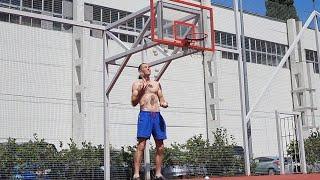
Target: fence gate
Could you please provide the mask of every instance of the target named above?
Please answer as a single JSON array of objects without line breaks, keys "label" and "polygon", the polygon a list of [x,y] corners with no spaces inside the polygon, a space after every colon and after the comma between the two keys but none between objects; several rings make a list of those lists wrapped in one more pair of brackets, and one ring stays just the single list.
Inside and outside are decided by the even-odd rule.
[{"label": "fence gate", "polygon": [[306,173],[306,166],[304,146],[301,117],[300,113],[280,113],[276,111],[277,138],[278,142],[278,150],[280,165],[280,174],[299,173],[301,172]]}]

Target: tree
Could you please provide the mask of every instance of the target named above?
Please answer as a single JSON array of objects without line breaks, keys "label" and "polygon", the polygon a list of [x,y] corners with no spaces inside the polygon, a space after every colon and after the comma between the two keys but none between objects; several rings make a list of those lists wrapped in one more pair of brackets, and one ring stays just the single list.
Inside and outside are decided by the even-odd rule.
[{"label": "tree", "polygon": [[34,139],[27,142],[21,143],[17,143],[15,138],[9,138],[7,142],[1,144],[0,149],[0,159],[1,163],[0,168],[0,178],[9,178],[13,173],[15,169],[20,171],[26,168],[36,168],[36,171],[43,172],[47,169],[52,169],[52,165],[55,163],[58,152],[55,147],[55,146],[44,141],[44,139],[39,139],[37,135],[38,134],[34,134]]},{"label": "tree", "polygon": [[284,20],[285,21],[288,19],[292,18],[296,20],[299,20],[299,18],[297,14],[296,9],[294,5],[294,0],[266,0],[265,4],[266,6],[266,14],[268,17],[272,17],[278,19]]},{"label": "tree", "polygon": [[[165,147],[164,166],[180,165],[181,166],[188,166],[193,174],[193,176],[212,175],[232,175],[238,173],[243,173],[244,165],[243,153],[243,149],[239,146],[234,143],[234,137],[228,134],[226,129],[218,128],[213,133],[214,141],[211,143],[203,138],[203,135],[195,135],[189,139],[184,143],[180,144],[176,143],[171,144],[171,147]],[[154,148],[152,148],[151,153],[154,154]],[[241,149],[239,153],[239,148]]]},{"label": "tree", "polygon": [[[54,145],[46,142],[35,134],[34,139],[27,142],[17,143],[15,139],[9,138],[7,142],[0,144],[0,179],[9,179],[16,174],[15,168],[20,167],[21,171],[21,175],[26,169],[24,164],[37,165],[36,170],[32,170],[34,174],[37,171],[46,173],[44,178],[55,179],[103,179],[103,175],[104,147],[101,145],[95,146],[88,142],[83,142],[79,147],[71,138],[68,144],[68,148],[57,151]],[[213,134],[215,140],[212,143],[204,139],[202,134],[196,135],[189,139],[183,144],[174,143],[169,147],[165,147],[164,167],[175,165],[187,166],[193,172],[192,176],[213,175],[230,175],[240,168],[243,168],[243,153],[236,153],[236,146],[233,136],[229,135],[225,129],[217,129]],[[127,146],[120,149],[110,148],[111,179],[123,178],[130,179],[133,175],[133,156],[137,146]],[[156,149],[152,147],[150,152],[153,157]],[[150,163],[154,164],[154,158],[152,158]],[[64,145],[60,141],[60,149]]]},{"label": "tree", "polygon": [[[320,131],[315,131],[317,132],[313,132],[308,138],[304,139],[304,144],[306,159],[307,164],[312,166],[320,162]],[[290,154],[291,158],[292,156],[294,161],[299,161],[299,151],[298,142],[294,140],[288,145],[287,151],[289,156]]]},{"label": "tree", "polygon": [[234,141],[234,137],[232,135],[228,134],[227,130],[223,128],[217,128],[215,132],[213,132],[214,140],[207,154],[210,155],[207,161],[207,165],[212,170],[209,170],[211,176],[212,175],[233,175],[239,173],[243,173],[244,171],[244,152],[242,147],[236,145]]},{"label": "tree", "polygon": [[[72,139],[70,143],[68,143],[69,148],[58,151],[54,145],[46,142],[44,139],[39,139],[36,133],[34,135],[34,139],[27,142],[17,143],[15,138],[9,138],[7,142],[0,144],[0,179],[11,179],[13,175],[20,174],[20,175],[28,171],[32,171],[32,173],[44,173],[39,175],[51,179],[103,179],[103,172],[100,168],[103,164],[103,148],[101,145],[97,146],[93,146],[90,142],[83,142],[81,148],[78,148]],[[62,143],[59,144],[62,148]]]}]

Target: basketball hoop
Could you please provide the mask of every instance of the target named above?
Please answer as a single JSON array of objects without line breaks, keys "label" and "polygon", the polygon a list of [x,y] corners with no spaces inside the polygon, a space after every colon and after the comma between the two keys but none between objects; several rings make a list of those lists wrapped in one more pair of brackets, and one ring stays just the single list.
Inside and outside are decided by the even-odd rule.
[{"label": "basketball hoop", "polygon": [[208,36],[208,34],[204,33],[192,33],[188,34],[185,38],[183,44],[185,44],[183,45],[187,47],[191,45],[195,45],[196,43],[200,44],[200,42],[205,40]]},{"label": "basketball hoop", "polygon": [[[215,39],[213,19],[213,10],[211,5],[207,6],[203,5],[197,0],[199,2],[193,2],[196,0],[150,0],[151,36],[151,40],[158,43],[167,45],[175,47],[179,47],[186,50],[207,51],[215,52]],[[204,27],[204,22],[199,21],[199,17],[207,16],[206,22],[206,27]]]}]

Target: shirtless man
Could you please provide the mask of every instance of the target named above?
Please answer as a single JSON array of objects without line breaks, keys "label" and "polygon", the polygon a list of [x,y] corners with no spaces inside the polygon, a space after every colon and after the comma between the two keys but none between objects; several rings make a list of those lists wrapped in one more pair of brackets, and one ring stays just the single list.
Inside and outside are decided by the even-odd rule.
[{"label": "shirtless man", "polygon": [[166,138],[166,125],[164,120],[160,113],[160,107],[167,108],[168,105],[163,96],[161,86],[159,82],[150,79],[151,70],[148,64],[143,63],[139,66],[138,70],[140,74],[139,79],[133,83],[132,88],[132,95],[131,100],[132,106],[137,106],[135,105],[140,104],[140,111],[138,119],[137,132],[137,138],[138,142],[137,146],[137,150],[134,157],[134,166],[135,170],[133,180],[140,180],[139,174],[139,170],[146,143],[146,140],[150,138],[151,134],[153,135],[156,145],[156,153],[155,157],[156,165],[156,178],[154,179],[160,180],[164,179],[161,173],[161,167],[163,158],[164,150],[164,146],[163,142]]}]

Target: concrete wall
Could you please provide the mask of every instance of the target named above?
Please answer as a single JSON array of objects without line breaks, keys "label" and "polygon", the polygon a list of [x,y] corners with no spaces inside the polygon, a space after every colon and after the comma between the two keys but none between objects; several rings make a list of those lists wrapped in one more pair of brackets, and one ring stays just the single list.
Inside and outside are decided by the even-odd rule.
[{"label": "concrete wall", "polygon": [[17,138],[21,141],[27,141],[35,133],[57,144],[59,139],[65,141],[71,137],[72,121],[72,75],[71,71],[72,55],[72,47],[71,34],[63,32],[53,31],[13,24],[4,22],[0,22],[0,78],[0,126],[2,129],[0,132],[0,138],[5,139],[9,137]]},{"label": "concrete wall", "polygon": [[[290,91],[291,87],[290,78],[290,74],[288,69],[281,69],[279,74],[262,100],[260,104],[253,114],[251,120],[254,156],[271,155],[276,155],[277,151],[277,147],[275,123],[275,110],[282,112],[288,112],[292,111],[291,98]],[[229,133],[235,137],[235,142],[242,146],[243,141],[242,137],[242,125],[240,103],[239,85],[237,61],[222,59],[217,62],[218,74],[218,87],[220,102],[220,109],[218,109],[220,116],[220,126],[227,129]],[[248,74],[249,94],[250,108],[256,102],[267,80],[268,80],[275,69],[274,67],[257,64],[248,63]]]},{"label": "concrete wall", "polygon": [[[287,37],[287,28],[285,22],[276,21],[268,18],[263,18],[259,16],[250,14],[244,14],[243,21],[244,19],[244,32],[245,36],[263,40],[265,40],[282,44],[288,44]],[[235,26],[234,13],[233,9],[225,8],[221,7],[213,6],[214,14],[214,21],[215,29],[221,31],[227,32],[235,34]]]}]

